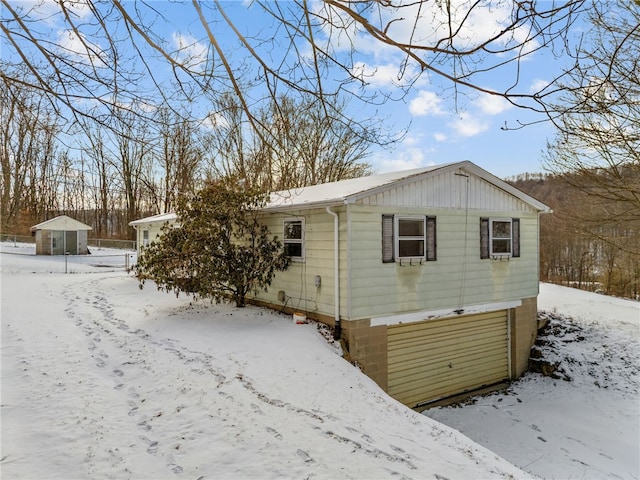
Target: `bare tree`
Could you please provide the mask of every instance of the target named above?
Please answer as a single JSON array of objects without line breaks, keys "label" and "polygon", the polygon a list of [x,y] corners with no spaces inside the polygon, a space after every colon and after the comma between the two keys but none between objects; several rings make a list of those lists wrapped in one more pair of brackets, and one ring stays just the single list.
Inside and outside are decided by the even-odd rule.
[{"label": "bare tree", "polygon": [[[249,8],[193,0],[180,7],[198,38],[179,31],[180,38],[167,38],[165,30],[172,20],[164,17],[163,8],[148,2],[102,2],[21,4],[3,0],[1,29],[5,40],[1,74],[10,88],[27,84],[73,115],[92,115],[98,121],[124,105],[193,102],[199,97],[212,99],[221,91],[233,91],[252,128],[259,130],[254,107],[259,98],[249,93],[246,87],[258,83],[261,97],[275,99],[292,91],[317,97],[331,117],[337,114],[333,107],[336,98],[346,94],[373,104],[403,97],[421,76],[444,78],[455,92],[460,89],[500,96],[521,107],[548,112],[549,100],[556,92],[550,87],[534,93],[519,85],[523,58],[543,49],[557,55],[565,50],[568,31],[583,8],[583,0],[562,2],[476,1],[338,1],[253,2]],[[396,56],[396,91],[375,89],[370,81],[375,72],[361,52],[384,51]],[[497,88],[485,88],[484,73],[500,69],[506,81]],[[52,31],[44,29],[39,19],[46,16],[48,24],[56,24],[65,35],[64,40],[51,40]],[[259,30],[246,28],[248,16],[272,22]],[[18,64],[26,66],[27,74],[17,69]],[[95,111],[96,103],[104,108]]]},{"label": "bare tree", "polygon": [[[598,3],[594,4],[591,14],[592,30],[579,52],[576,67],[567,78],[572,82],[561,85],[565,93],[561,103],[556,106],[559,116],[554,119],[559,134],[548,146],[545,165],[549,171],[559,175],[573,187],[585,193],[591,208],[581,210],[576,220],[586,232],[604,242],[612,242],[625,249],[630,247],[624,235],[620,237],[608,233],[632,229],[640,236],[640,92],[640,7],[632,3],[619,2],[614,14],[609,14],[609,7]],[[603,232],[602,225],[612,226]]]},{"label": "bare tree", "polygon": [[159,177],[156,182],[150,181],[146,182],[157,211],[161,213],[172,211],[176,207],[178,198],[183,195],[194,193],[199,185],[198,177],[203,155],[200,134],[194,124],[185,120],[168,108],[164,107],[159,109],[156,123],[160,131],[156,149],[153,155],[154,159],[152,168],[158,171]]},{"label": "bare tree", "polygon": [[25,225],[17,225],[20,212],[28,212],[27,221],[41,221],[45,215],[57,207],[57,190],[59,178],[56,178],[58,167],[56,161],[58,153],[55,139],[60,127],[42,97],[28,88],[9,89],[0,87],[0,163],[2,175],[0,185],[0,213],[2,233]]},{"label": "bare tree", "polygon": [[219,176],[236,176],[263,191],[273,191],[318,184],[362,176],[370,172],[372,167],[365,161],[370,144],[379,142],[379,131],[375,128],[364,128],[360,125],[346,125],[341,114],[344,104],[333,105],[338,116],[329,116],[321,104],[313,96],[296,100],[284,95],[271,102],[256,115],[258,131],[247,128],[249,121],[233,95],[226,95],[215,104],[218,114],[210,119],[213,127],[208,140],[212,154],[212,170]]}]

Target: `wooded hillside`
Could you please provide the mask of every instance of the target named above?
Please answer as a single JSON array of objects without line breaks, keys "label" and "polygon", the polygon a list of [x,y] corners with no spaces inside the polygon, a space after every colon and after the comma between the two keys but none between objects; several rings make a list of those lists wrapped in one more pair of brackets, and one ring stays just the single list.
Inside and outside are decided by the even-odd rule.
[{"label": "wooded hillside", "polygon": [[[640,294],[640,212],[615,199],[600,195],[595,190],[596,186],[590,188],[577,188],[580,179],[576,175],[570,176],[535,174],[524,174],[508,181],[514,186],[551,207],[554,213],[541,216],[540,235],[540,272],[541,280],[628,298],[637,298]],[[624,179],[619,186],[627,186],[629,195],[636,195],[640,190],[640,180],[635,170],[631,168],[621,173]]]}]

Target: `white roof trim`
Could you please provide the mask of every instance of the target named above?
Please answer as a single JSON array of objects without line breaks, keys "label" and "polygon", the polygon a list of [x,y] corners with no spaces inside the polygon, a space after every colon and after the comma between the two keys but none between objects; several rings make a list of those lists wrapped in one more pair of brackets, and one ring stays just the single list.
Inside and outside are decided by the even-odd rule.
[{"label": "white roof trim", "polygon": [[463,309],[456,309],[452,308],[439,310],[428,310],[395,315],[371,318],[370,326],[394,325],[424,321],[475,314],[504,310],[518,307],[522,305],[522,300],[499,302],[480,305],[467,306]]},{"label": "white roof trim", "polygon": [[163,214],[159,214],[147,217],[133,221],[129,222],[129,226],[134,226],[152,223],[160,223],[176,221],[177,219],[177,213],[165,213]]}]

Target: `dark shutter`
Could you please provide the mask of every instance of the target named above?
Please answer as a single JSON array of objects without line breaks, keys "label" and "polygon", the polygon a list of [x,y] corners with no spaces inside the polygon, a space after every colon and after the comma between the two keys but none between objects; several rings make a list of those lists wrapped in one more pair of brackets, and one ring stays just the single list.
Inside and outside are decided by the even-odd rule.
[{"label": "dark shutter", "polygon": [[489,239],[489,229],[490,225],[489,218],[480,218],[480,259],[486,259],[490,258]]},{"label": "dark shutter", "polygon": [[382,263],[390,263],[395,261],[394,256],[394,215],[382,215]]},{"label": "dark shutter", "polygon": [[436,217],[426,217],[426,261],[436,261],[437,259],[436,246],[437,248],[436,239]]},{"label": "dark shutter", "polygon": [[520,218],[512,218],[512,257],[520,257]]}]

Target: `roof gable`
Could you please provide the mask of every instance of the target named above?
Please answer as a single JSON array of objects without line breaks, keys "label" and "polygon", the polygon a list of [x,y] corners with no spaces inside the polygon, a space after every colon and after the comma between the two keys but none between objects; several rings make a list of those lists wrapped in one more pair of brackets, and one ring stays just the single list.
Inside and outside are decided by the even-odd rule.
[{"label": "roof gable", "polygon": [[[421,206],[452,208],[473,208],[521,210],[550,211],[547,206],[524,193],[469,161],[460,162],[352,179],[272,193],[265,210],[285,210],[314,208],[354,203],[376,205]],[[507,204],[509,208],[496,208]],[[469,206],[465,202],[468,195]]]},{"label": "roof gable", "polygon": [[40,223],[30,228],[31,231],[42,230],[69,231],[85,231],[92,230],[92,227],[65,215],[62,215]]}]

